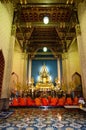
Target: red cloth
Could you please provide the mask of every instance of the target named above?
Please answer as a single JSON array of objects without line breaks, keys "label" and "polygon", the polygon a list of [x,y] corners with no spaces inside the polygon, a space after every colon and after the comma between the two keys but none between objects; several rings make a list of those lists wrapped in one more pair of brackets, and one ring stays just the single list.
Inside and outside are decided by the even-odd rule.
[{"label": "red cloth", "polygon": [[56,106],[57,104],[58,98],[51,98],[50,106],[51,105],[52,106]]},{"label": "red cloth", "polygon": [[72,105],[73,103],[72,99],[73,98],[70,97],[66,98],[65,106],[66,105]]},{"label": "red cloth", "polygon": [[49,104],[49,102],[47,98],[43,98],[41,99],[42,101],[42,105],[44,106],[48,106]]},{"label": "red cloth", "polygon": [[28,97],[27,100],[27,106],[34,106],[34,100],[31,99],[33,98]]},{"label": "red cloth", "polygon": [[19,105],[18,100],[17,98],[14,98],[12,102],[13,107],[14,106],[18,106]]},{"label": "red cloth", "polygon": [[41,100],[40,98],[36,98],[34,99],[35,103],[36,106],[41,106],[42,105]]},{"label": "red cloth", "polygon": [[78,105],[79,99],[80,98],[76,97],[73,99],[73,105]]},{"label": "red cloth", "polygon": [[49,105],[51,101],[51,98],[53,97],[49,96],[48,97]]},{"label": "red cloth", "polygon": [[26,102],[26,98],[20,98],[19,105],[22,106],[26,106],[27,105]]},{"label": "red cloth", "polygon": [[58,101],[57,106],[64,106],[65,102],[65,98],[63,97],[61,98],[59,98]]}]

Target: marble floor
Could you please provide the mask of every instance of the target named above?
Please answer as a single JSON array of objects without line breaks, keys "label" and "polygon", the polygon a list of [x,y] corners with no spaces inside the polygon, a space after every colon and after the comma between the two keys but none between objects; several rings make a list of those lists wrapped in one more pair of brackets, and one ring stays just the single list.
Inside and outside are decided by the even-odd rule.
[{"label": "marble floor", "polygon": [[44,109],[40,108],[10,108],[14,111],[12,115],[11,114],[8,118],[2,119],[4,118],[0,119],[0,130],[86,130],[86,112],[82,111],[84,110],[77,109],[73,109],[59,108],[52,108],[48,109],[45,107]]}]

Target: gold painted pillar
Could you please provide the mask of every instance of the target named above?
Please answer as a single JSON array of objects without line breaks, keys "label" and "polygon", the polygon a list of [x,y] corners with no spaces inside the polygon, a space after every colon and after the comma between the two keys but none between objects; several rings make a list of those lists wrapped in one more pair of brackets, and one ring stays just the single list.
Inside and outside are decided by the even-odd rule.
[{"label": "gold painted pillar", "polygon": [[25,85],[26,87],[27,83],[27,55],[28,54],[24,53],[24,62],[23,75],[23,85]]},{"label": "gold painted pillar", "polygon": [[62,56],[62,83],[68,90],[68,86],[69,80],[68,81],[69,74],[69,66],[68,57],[68,53],[64,53]]},{"label": "gold painted pillar", "polygon": [[61,84],[61,72],[60,68],[61,70],[60,65],[60,57],[58,57],[57,62],[58,66],[57,64],[58,70],[57,68],[58,72],[58,80]]},{"label": "gold painted pillar", "polygon": [[31,75],[32,63],[31,54],[29,57],[29,68],[28,79],[28,83],[30,86],[31,82]]},{"label": "gold painted pillar", "polygon": [[80,59],[81,69],[82,83],[83,95],[86,100],[86,64],[85,66],[86,62],[86,50],[85,52],[86,48],[84,45],[85,45],[85,41],[83,41],[83,37],[81,31],[80,25],[78,23],[76,26],[76,30],[77,40],[78,48]]}]

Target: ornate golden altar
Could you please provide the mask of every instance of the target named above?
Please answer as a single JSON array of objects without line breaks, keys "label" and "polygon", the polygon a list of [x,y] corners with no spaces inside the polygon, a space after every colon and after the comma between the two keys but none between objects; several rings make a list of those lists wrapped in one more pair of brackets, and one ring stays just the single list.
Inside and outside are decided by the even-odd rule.
[{"label": "ornate golden altar", "polygon": [[36,86],[37,91],[39,89],[41,91],[51,91],[54,87],[52,83],[37,83]]}]

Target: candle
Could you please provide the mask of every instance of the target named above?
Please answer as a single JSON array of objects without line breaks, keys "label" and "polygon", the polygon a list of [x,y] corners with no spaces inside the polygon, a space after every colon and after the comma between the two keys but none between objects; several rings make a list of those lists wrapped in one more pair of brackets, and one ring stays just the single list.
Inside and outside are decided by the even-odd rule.
[{"label": "candle", "polygon": [[60,114],[58,117],[59,121],[61,121],[61,117],[62,118]]},{"label": "candle", "polygon": [[60,114],[59,115],[59,112],[57,116],[59,121],[61,121],[62,118]]}]

